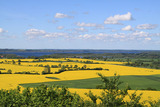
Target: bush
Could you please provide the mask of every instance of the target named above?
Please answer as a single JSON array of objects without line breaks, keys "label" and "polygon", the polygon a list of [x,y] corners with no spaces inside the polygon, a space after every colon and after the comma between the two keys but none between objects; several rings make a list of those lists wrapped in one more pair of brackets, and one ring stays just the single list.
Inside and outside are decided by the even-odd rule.
[{"label": "bush", "polygon": [[13,74],[28,74],[37,75],[41,75],[37,72],[33,72],[35,71],[32,72],[28,71],[23,71],[21,72],[16,72]]},{"label": "bush", "polygon": [[51,65],[51,68],[58,68],[58,66],[56,65]]},{"label": "bush", "polygon": [[32,89],[32,92],[30,88],[25,88],[21,94],[20,89],[20,87],[17,87],[17,89],[11,90],[0,90],[0,106],[3,107],[33,107],[31,106],[38,107],[73,107],[82,107],[84,106],[84,102],[80,97],[79,95],[70,93],[67,88],[55,86],[50,86],[50,87],[43,85],[37,87]]},{"label": "bush", "polygon": [[12,74],[12,70],[10,69],[6,72],[1,72],[0,70],[0,74]]},{"label": "bush", "polygon": [[8,74],[12,74],[12,70],[10,68],[7,72]]},{"label": "bush", "polygon": [[0,70],[5,70],[5,68],[0,68]]}]

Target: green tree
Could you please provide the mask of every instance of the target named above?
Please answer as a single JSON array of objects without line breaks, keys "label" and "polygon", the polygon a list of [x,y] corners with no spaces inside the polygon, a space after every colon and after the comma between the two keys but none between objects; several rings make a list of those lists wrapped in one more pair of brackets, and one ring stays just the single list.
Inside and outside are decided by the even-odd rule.
[{"label": "green tree", "polygon": [[85,65],[83,65],[83,68],[86,69],[88,67]]},{"label": "green tree", "polygon": [[42,71],[42,74],[50,74],[51,73],[50,66],[48,65],[46,65],[44,69],[44,71]]},{"label": "green tree", "polygon": [[59,64],[58,67],[61,68],[61,64]]},{"label": "green tree", "polygon": [[12,60],[12,64],[15,64],[15,62],[16,61]]},{"label": "green tree", "polygon": [[74,65],[74,68],[78,68],[78,65]]},{"label": "green tree", "polygon": [[21,60],[19,58],[18,63],[18,65],[21,65]]},{"label": "green tree", "polygon": [[130,62],[130,59],[128,57],[127,59],[127,63],[129,66]]},{"label": "green tree", "polygon": [[12,74],[12,70],[10,68],[7,72],[8,74]]}]

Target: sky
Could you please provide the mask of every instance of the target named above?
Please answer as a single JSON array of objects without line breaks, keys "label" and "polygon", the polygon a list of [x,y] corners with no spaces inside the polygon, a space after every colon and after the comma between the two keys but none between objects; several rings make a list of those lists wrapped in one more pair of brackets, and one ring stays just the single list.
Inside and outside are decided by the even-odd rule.
[{"label": "sky", "polygon": [[9,48],[7,49],[109,49],[142,50],[160,50],[160,0],[0,0],[0,48],[3,49]]}]

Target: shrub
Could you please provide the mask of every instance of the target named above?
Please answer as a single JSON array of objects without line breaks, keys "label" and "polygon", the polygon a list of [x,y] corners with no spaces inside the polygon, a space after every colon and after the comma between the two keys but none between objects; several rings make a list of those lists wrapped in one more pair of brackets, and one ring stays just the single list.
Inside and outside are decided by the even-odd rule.
[{"label": "shrub", "polygon": [[45,85],[41,85],[37,87],[32,89],[32,92],[30,88],[25,88],[21,94],[20,89],[20,87],[17,87],[17,89],[11,90],[0,90],[0,106],[3,107],[33,107],[31,106],[38,107],[73,107],[82,107],[84,106],[84,102],[80,97],[79,95],[70,93],[67,88],[64,87],[52,86],[49,87]]},{"label": "shrub", "polygon": [[10,68],[7,72],[8,74],[12,74],[12,70]]},{"label": "shrub", "polygon": [[23,71],[21,72],[16,72],[13,74],[28,74],[37,75],[41,75],[37,72],[33,72],[27,71]]}]

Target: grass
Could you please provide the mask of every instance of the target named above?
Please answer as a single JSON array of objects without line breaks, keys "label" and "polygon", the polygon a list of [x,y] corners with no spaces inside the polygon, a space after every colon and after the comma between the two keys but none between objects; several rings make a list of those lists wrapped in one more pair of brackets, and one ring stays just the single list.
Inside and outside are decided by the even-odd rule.
[{"label": "grass", "polygon": [[[147,76],[122,76],[120,77],[120,81],[121,81],[125,82],[119,87],[123,89],[126,85],[126,84],[130,84],[129,85],[131,88],[132,89],[136,90],[137,88],[137,90],[142,89],[148,89],[146,88],[150,87],[152,88],[160,91],[160,75],[151,75]],[[19,84],[20,85],[24,87],[35,87],[41,84],[50,85],[54,85],[52,84],[63,86],[65,86],[69,88],[78,88],[93,89],[97,87],[95,86],[102,84],[102,81],[101,83],[100,78],[90,78],[92,79],[87,79],[75,80],[61,81],[47,82],[35,83]]]}]

